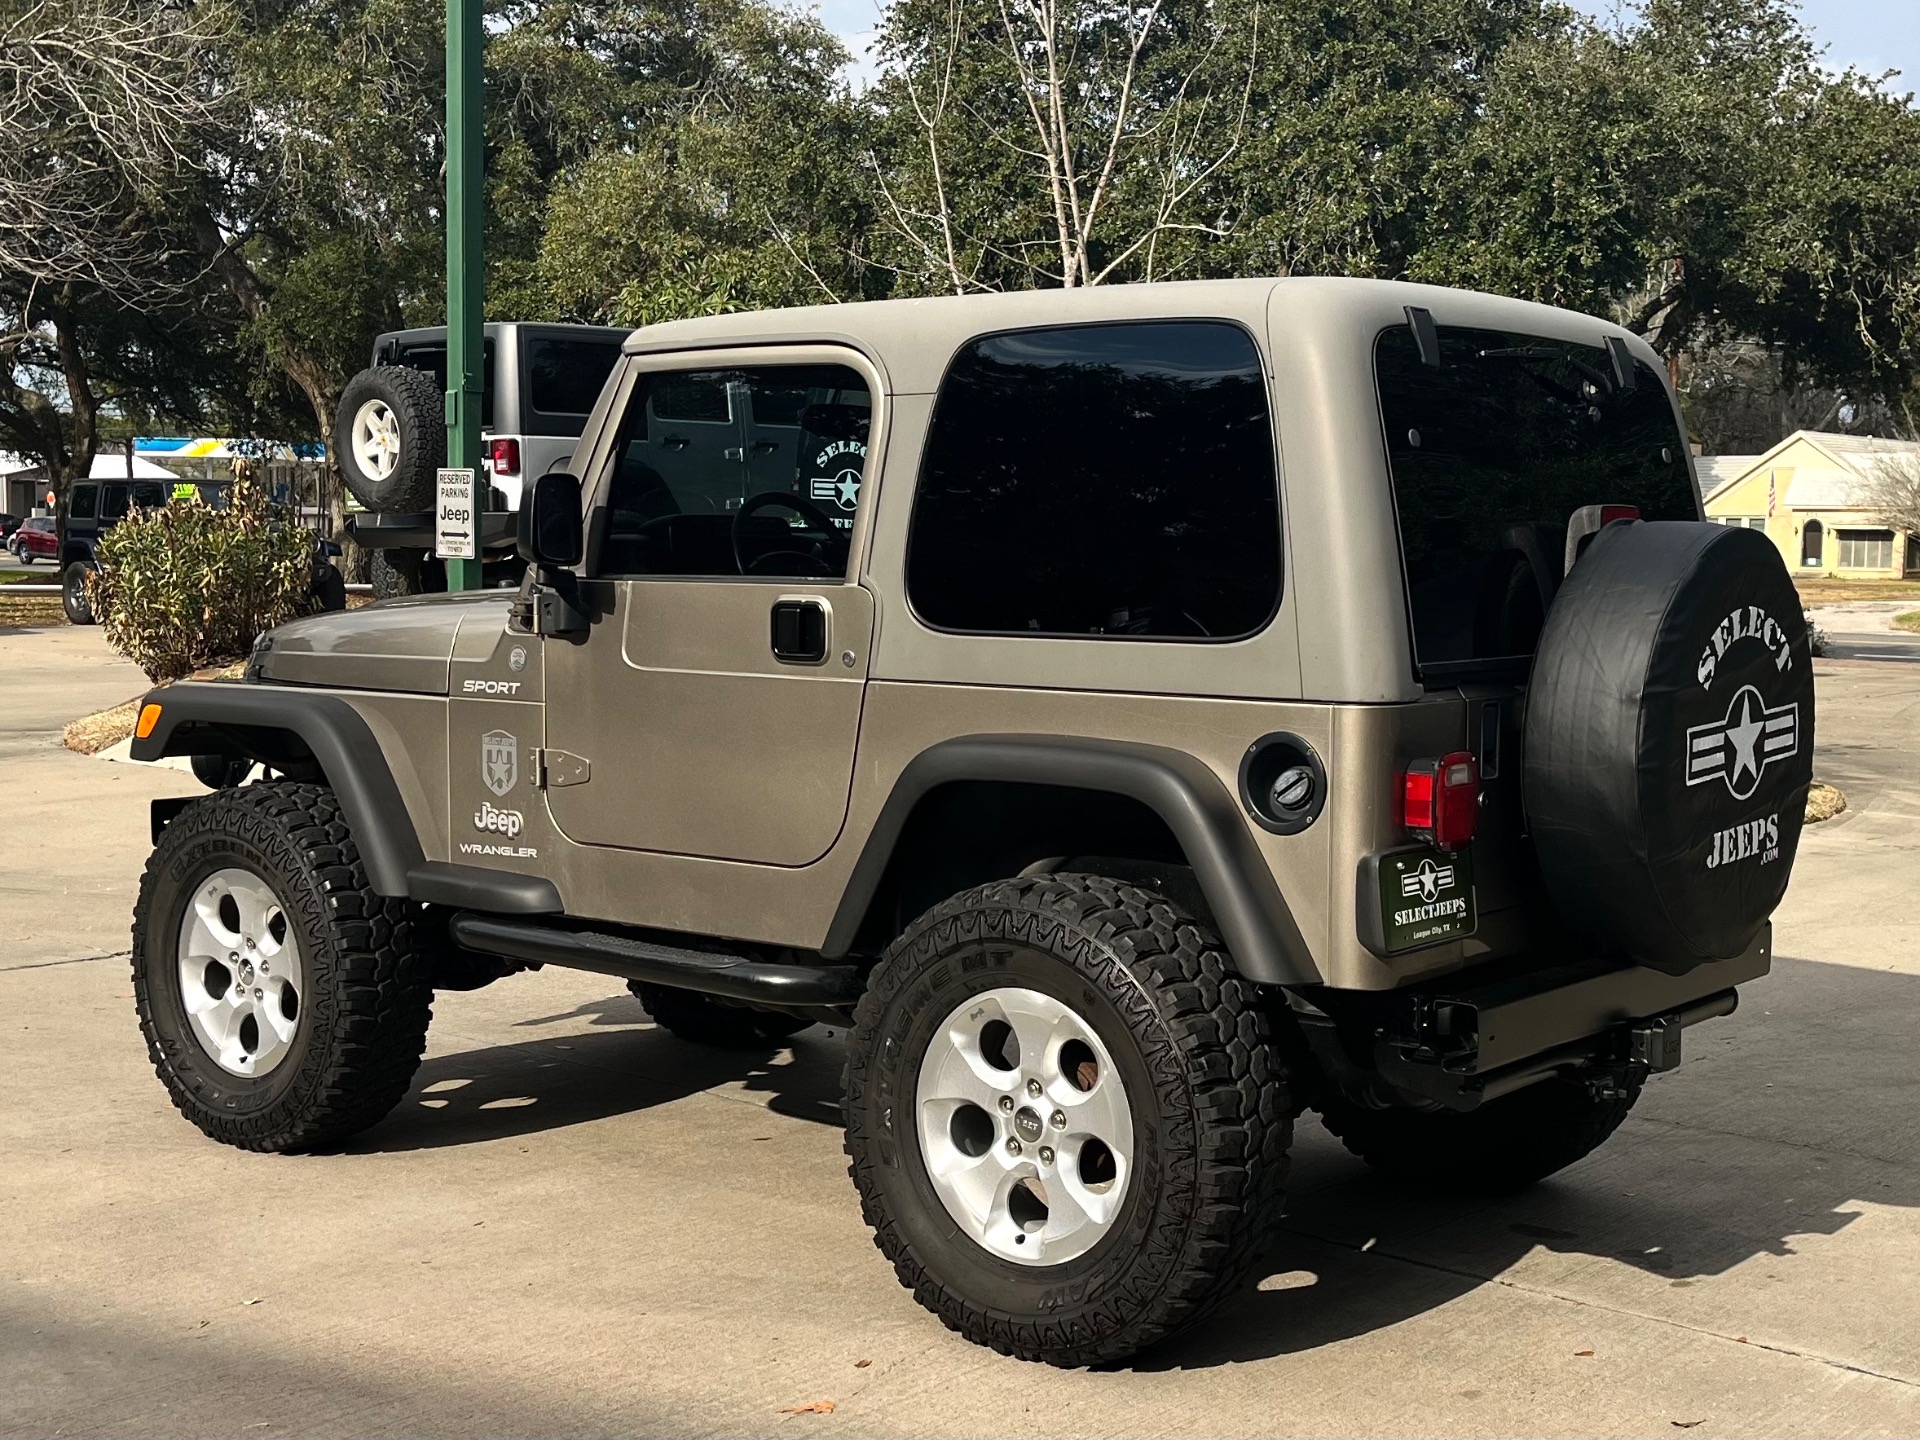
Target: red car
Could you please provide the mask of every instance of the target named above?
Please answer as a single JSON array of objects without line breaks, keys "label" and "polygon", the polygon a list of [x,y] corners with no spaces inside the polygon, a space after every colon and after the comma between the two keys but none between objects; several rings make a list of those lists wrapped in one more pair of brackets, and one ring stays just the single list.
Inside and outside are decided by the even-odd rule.
[{"label": "red car", "polygon": [[55,521],[52,517],[30,517],[24,521],[6,544],[23,564],[29,564],[40,558],[54,559],[58,552],[58,539]]}]

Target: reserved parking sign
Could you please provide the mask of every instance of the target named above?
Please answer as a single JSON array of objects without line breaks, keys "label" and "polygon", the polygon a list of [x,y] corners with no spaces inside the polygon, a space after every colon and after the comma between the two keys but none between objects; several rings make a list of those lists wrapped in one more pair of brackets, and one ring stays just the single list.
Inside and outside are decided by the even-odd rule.
[{"label": "reserved parking sign", "polygon": [[478,521],[474,470],[466,468],[445,468],[437,470],[436,553],[442,559],[470,560],[476,558]]}]

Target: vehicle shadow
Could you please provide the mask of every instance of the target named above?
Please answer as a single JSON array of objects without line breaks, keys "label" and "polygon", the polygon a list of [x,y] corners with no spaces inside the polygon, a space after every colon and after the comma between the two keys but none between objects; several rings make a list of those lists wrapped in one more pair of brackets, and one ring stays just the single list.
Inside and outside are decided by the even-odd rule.
[{"label": "vehicle shadow", "polygon": [[536,1028],[585,1020],[591,1030],[533,1037],[518,1043],[430,1057],[423,1062],[406,1097],[391,1116],[343,1147],[356,1153],[415,1150],[479,1143],[572,1126],[670,1103],[718,1086],[732,1085],[767,1098],[768,1109],[785,1116],[830,1125],[840,1124],[839,1096],[844,1050],[841,1032],[817,1026],[786,1041],[744,1049],[718,1049],[682,1041],[650,1022],[638,1000],[623,992],[566,1011],[516,1022],[517,1027]]},{"label": "vehicle shadow", "polygon": [[[1749,988],[1737,1015],[1689,1031],[1687,1064],[1654,1082],[1621,1131],[1596,1154],[1521,1195],[1485,1199],[1388,1183],[1342,1149],[1309,1112],[1298,1121],[1288,1213],[1252,1288],[1194,1331],[1133,1361],[1138,1370],[1194,1369],[1297,1353],[1391,1327],[1496,1282],[1553,1285],[1597,1258],[1628,1267],[1632,1283],[1686,1288],[1763,1257],[1794,1257],[1800,1237],[1837,1235],[1870,1207],[1920,1207],[1920,1129],[1911,1122],[1911,1097],[1920,1091],[1920,977],[1780,958],[1771,977]],[[634,999],[619,993],[566,1012],[517,1022],[530,1031],[565,1024],[565,1032],[430,1059],[395,1115],[352,1143],[353,1150],[399,1151],[478,1143],[575,1125],[675,1101],[721,1085],[764,1097],[775,1114],[838,1125],[843,1033],[819,1026],[775,1047],[727,1052],[686,1043],[651,1025]]]},{"label": "vehicle shadow", "polygon": [[[1386,1328],[1500,1280],[1548,1288],[1600,1258],[1641,1273],[1620,1278],[1636,1295],[1708,1282],[1754,1260],[1795,1257],[1801,1238],[1836,1235],[1873,1207],[1920,1207],[1920,1130],[1911,1119],[1911,1097],[1920,1090],[1920,977],[1778,958],[1773,976],[1749,988],[1739,1013],[1689,1032],[1690,1059],[1677,1073],[1655,1079],[1621,1131],[1595,1155],[1519,1195],[1493,1198],[1452,1195],[1386,1181],[1348,1154],[1309,1114],[1300,1120],[1287,1216],[1258,1273],[1263,1281],[1192,1332],[1136,1360],[1137,1370],[1193,1369],[1301,1352]],[[1907,1281],[1889,1275],[1887,1304],[1906,1292]]]}]

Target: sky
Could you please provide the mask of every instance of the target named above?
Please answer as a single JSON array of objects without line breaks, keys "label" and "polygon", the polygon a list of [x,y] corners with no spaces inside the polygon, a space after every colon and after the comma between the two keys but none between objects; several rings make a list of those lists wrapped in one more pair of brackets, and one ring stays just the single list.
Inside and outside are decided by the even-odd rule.
[{"label": "sky", "polygon": [[[1920,90],[1920,0],[1802,0],[1802,17],[1817,41],[1825,46],[1828,67],[1837,71],[1851,65],[1870,73],[1893,69],[1904,72],[1893,88],[1905,91]],[[880,7],[876,0],[819,0],[822,21],[839,36],[856,57],[853,73],[858,77],[870,73],[870,66],[861,63],[877,22]],[[1573,0],[1581,8],[1596,16],[1610,13],[1613,6],[1589,0]]]}]

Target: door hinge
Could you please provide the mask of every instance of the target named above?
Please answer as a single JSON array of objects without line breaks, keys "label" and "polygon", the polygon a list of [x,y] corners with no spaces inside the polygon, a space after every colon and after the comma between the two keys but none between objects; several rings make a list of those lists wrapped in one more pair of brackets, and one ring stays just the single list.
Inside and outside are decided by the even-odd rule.
[{"label": "door hinge", "polygon": [[533,752],[535,787],[541,789],[571,786],[587,783],[590,778],[590,764],[586,758],[561,750],[537,747]]}]

